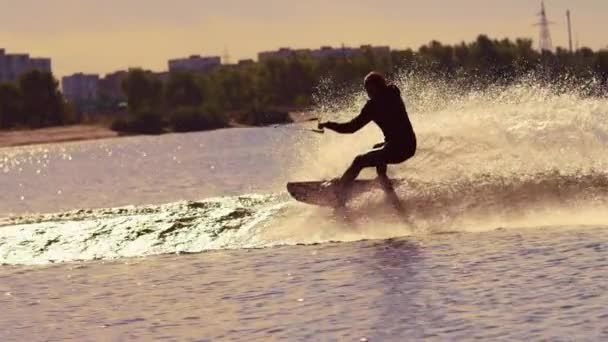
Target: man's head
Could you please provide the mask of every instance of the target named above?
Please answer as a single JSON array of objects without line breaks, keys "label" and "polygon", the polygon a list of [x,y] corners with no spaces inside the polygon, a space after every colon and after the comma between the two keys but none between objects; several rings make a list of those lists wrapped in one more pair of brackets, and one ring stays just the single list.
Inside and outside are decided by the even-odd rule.
[{"label": "man's head", "polygon": [[378,72],[373,71],[368,74],[365,78],[364,83],[365,88],[370,99],[376,98],[387,86],[386,80],[383,75]]}]

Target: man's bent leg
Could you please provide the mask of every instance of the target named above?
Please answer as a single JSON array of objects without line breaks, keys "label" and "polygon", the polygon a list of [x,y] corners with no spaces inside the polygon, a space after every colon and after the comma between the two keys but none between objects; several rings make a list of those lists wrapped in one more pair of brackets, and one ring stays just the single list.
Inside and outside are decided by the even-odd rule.
[{"label": "man's bent leg", "polygon": [[356,157],[353,162],[340,179],[340,187],[338,191],[338,200],[340,205],[344,205],[348,197],[348,194],[353,182],[364,168],[376,166],[377,167],[382,164],[383,158],[383,150],[375,150]]},{"label": "man's bent leg", "polygon": [[388,200],[398,213],[405,214],[405,209],[395,190],[393,185],[387,174],[387,163],[378,164],[377,168],[378,180],[382,188],[386,195]]}]

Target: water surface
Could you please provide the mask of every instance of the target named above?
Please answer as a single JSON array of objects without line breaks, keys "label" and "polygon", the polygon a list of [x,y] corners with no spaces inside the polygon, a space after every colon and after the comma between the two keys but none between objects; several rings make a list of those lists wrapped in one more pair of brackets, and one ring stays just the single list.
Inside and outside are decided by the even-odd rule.
[{"label": "water surface", "polygon": [[[437,98],[439,90],[430,87],[409,103],[421,146],[416,158],[389,171],[406,182],[396,190],[408,211],[398,216],[378,190],[352,200],[349,220],[330,211],[294,203],[284,191],[285,181],[325,179],[339,174],[355,155],[379,141],[379,132],[372,127],[354,136],[312,135],[290,128],[231,129],[208,132],[0,149],[0,302],[0,340],[71,340],[313,340],[392,341],[415,340],[608,340],[608,209],[608,101],[555,92],[539,86],[517,86],[492,92]],[[344,117],[354,114],[362,101],[355,95],[350,105],[339,112]],[[431,98],[434,109],[424,111]],[[403,84],[410,92],[417,85]]]}]

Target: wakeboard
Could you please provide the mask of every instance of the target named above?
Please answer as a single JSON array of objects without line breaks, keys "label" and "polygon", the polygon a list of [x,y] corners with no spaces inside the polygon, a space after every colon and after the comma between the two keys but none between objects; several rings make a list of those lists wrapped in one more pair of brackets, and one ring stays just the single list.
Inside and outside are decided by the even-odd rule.
[{"label": "wakeboard", "polygon": [[[290,195],[296,200],[300,202],[312,205],[335,208],[339,205],[338,196],[338,187],[335,182],[329,181],[310,181],[306,182],[293,182],[287,183],[287,189]],[[380,182],[376,180],[356,180],[351,187],[349,194],[349,199],[376,189],[382,189]],[[392,185],[396,186],[403,181],[398,180],[391,180]]]}]

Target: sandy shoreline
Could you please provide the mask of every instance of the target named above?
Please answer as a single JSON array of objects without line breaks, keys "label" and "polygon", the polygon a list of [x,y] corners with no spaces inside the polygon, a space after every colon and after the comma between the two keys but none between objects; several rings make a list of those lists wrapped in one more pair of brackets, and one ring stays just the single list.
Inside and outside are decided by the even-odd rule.
[{"label": "sandy shoreline", "polygon": [[94,125],[74,125],[70,126],[52,127],[39,129],[29,130],[0,131],[0,148],[7,147],[41,144],[76,141],[101,139],[119,137],[118,133],[113,131],[106,127]]}]

